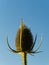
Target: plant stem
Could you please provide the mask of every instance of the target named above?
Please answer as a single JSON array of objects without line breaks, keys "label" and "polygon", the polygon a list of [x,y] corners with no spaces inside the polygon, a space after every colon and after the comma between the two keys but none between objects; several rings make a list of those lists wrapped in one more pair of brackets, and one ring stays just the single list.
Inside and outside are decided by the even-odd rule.
[{"label": "plant stem", "polygon": [[22,57],[23,65],[27,65],[27,54],[23,52],[22,55]]}]

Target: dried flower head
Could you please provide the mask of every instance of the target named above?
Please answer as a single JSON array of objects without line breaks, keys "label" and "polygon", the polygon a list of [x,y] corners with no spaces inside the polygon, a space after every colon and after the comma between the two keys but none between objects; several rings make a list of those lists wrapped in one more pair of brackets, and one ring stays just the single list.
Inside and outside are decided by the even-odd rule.
[{"label": "dried flower head", "polygon": [[16,46],[16,50],[12,49],[9,44],[8,40],[8,36],[7,38],[7,42],[8,46],[12,52],[17,53],[21,52],[30,53],[34,53],[32,54],[36,53],[39,53],[38,49],[40,48],[42,41],[41,39],[41,42],[37,49],[35,50],[33,50],[34,47],[36,42],[37,36],[37,34],[34,41],[33,36],[29,28],[22,22],[20,28],[18,30],[16,37],[16,41],[15,42]]},{"label": "dried flower head", "polygon": [[[27,51],[31,51],[31,48],[33,43],[33,37],[31,31],[26,26],[25,27],[23,27],[23,30],[22,27],[18,30],[18,32],[17,32],[17,36],[16,36],[16,48],[18,51],[24,51],[25,52],[26,51],[27,52]],[[22,30],[21,30],[22,29]],[[21,32],[22,32],[22,33]],[[21,34],[20,34],[21,33]]]}]

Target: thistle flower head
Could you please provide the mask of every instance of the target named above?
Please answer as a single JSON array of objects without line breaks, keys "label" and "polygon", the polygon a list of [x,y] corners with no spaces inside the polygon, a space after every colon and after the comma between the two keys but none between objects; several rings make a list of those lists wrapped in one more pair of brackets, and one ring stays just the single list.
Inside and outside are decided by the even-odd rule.
[{"label": "thistle flower head", "polygon": [[27,27],[23,22],[20,28],[17,33],[16,40],[16,49],[19,51],[25,51],[23,52],[27,51],[25,52],[30,51],[31,47],[33,43],[33,37],[31,32],[29,28],[27,28]]},{"label": "thistle flower head", "polygon": [[40,42],[40,45],[38,46],[36,50],[34,50],[34,48],[37,38],[37,34],[36,36],[34,40],[33,41],[33,36],[29,28],[24,24],[23,20],[22,20],[20,28],[19,28],[17,33],[15,42],[16,50],[12,49],[10,45],[9,46],[8,37],[7,38],[7,42],[8,46],[12,52],[17,53],[21,52],[34,53],[39,53],[38,49],[39,49],[42,43],[42,39]]}]

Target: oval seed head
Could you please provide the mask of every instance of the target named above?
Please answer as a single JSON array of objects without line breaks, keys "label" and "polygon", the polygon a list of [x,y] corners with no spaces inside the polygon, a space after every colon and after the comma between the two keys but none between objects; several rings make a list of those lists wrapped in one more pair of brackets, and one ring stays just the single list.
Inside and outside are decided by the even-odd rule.
[{"label": "oval seed head", "polygon": [[17,33],[16,40],[16,47],[17,51],[21,51],[25,52],[30,51],[31,48],[33,43],[33,37],[31,33],[30,29],[27,28],[24,24],[24,22],[19,29]]}]

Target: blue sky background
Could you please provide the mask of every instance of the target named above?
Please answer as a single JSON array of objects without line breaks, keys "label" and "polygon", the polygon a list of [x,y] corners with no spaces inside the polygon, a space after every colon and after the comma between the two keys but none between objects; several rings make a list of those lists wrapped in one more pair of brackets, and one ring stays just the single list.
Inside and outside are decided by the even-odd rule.
[{"label": "blue sky background", "polygon": [[35,38],[36,32],[38,36],[37,41],[35,46],[35,50],[37,48],[39,41],[40,43],[40,38],[42,35],[43,39],[43,43],[40,49],[38,50],[44,51],[44,52],[37,54],[36,54],[33,56],[32,56],[28,54],[27,58],[27,62],[29,62],[26,64],[31,65],[49,65],[49,0],[0,0],[0,65],[22,65],[22,60],[21,55],[17,54],[15,54],[9,51],[6,40],[7,33],[8,35],[9,41],[12,48],[15,49],[15,40],[17,31],[20,25],[21,18],[25,19],[24,20],[24,23],[30,28],[33,35]]}]

